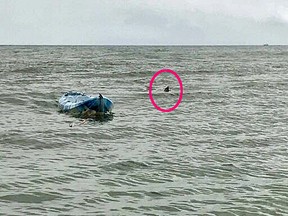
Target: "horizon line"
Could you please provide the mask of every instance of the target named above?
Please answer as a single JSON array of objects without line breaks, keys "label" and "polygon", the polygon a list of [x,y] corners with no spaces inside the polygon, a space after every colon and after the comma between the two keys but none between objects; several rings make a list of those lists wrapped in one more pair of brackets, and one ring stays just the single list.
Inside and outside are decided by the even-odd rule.
[{"label": "horizon line", "polygon": [[288,44],[271,44],[266,43],[262,44],[0,44],[0,46],[288,46]]}]

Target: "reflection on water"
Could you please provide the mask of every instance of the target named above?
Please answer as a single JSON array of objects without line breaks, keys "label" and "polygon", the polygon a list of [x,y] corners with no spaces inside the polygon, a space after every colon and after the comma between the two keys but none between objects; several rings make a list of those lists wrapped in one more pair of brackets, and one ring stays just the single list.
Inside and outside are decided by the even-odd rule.
[{"label": "reflection on water", "polygon": [[109,112],[105,113],[96,112],[93,110],[86,110],[82,112],[80,112],[76,109],[73,109],[68,112],[65,112],[61,110],[57,111],[60,113],[72,116],[72,117],[77,118],[84,120],[87,119],[90,121],[95,121],[104,122],[113,120],[113,116],[114,114],[113,112]]}]

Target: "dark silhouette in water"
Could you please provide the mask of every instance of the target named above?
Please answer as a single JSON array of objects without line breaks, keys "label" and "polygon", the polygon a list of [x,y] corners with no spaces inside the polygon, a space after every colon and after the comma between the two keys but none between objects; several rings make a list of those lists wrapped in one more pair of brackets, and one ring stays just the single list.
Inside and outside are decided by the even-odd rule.
[{"label": "dark silhouette in water", "polygon": [[164,90],[164,92],[169,92],[170,90],[169,86],[167,86]]}]

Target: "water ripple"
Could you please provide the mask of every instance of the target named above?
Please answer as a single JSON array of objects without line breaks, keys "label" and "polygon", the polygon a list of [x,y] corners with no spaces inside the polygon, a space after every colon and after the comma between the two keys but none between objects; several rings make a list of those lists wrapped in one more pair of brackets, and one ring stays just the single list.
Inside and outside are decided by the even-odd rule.
[{"label": "water ripple", "polygon": [[[0,155],[1,171],[0,195],[1,215],[206,215],[286,215],[288,211],[287,166],[287,79],[287,46],[251,47],[154,47],[48,46],[1,46],[0,59],[1,83]],[[113,118],[106,120],[90,120],[85,124],[80,124],[81,119],[58,112],[57,101],[63,92],[74,89],[91,94],[104,93],[115,102]],[[170,68],[176,71],[182,79],[184,87],[183,100],[177,109],[170,113],[161,113],[153,107],[150,101],[147,87],[153,74],[161,68]],[[153,86],[153,94],[158,104],[169,108],[178,98],[178,85],[173,76],[161,76]],[[171,85],[172,93],[167,95],[162,88]]]}]

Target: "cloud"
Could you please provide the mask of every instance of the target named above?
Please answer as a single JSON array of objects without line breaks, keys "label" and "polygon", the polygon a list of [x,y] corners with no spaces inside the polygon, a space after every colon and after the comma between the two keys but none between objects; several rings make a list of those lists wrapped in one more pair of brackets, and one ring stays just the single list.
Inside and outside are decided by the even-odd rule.
[{"label": "cloud", "polygon": [[29,5],[27,1],[15,0],[1,0],[0,5],[0,44],[7,44],[164,44],[260,44],[264,43],[279,44],[288,44],[288,2],[284,0],[218,0],[184,0],[180,1],[174,0],[140,0],[109,0],[105,1],[95,0],[85,0],[81,1],[71,0],[29,0]]}]

